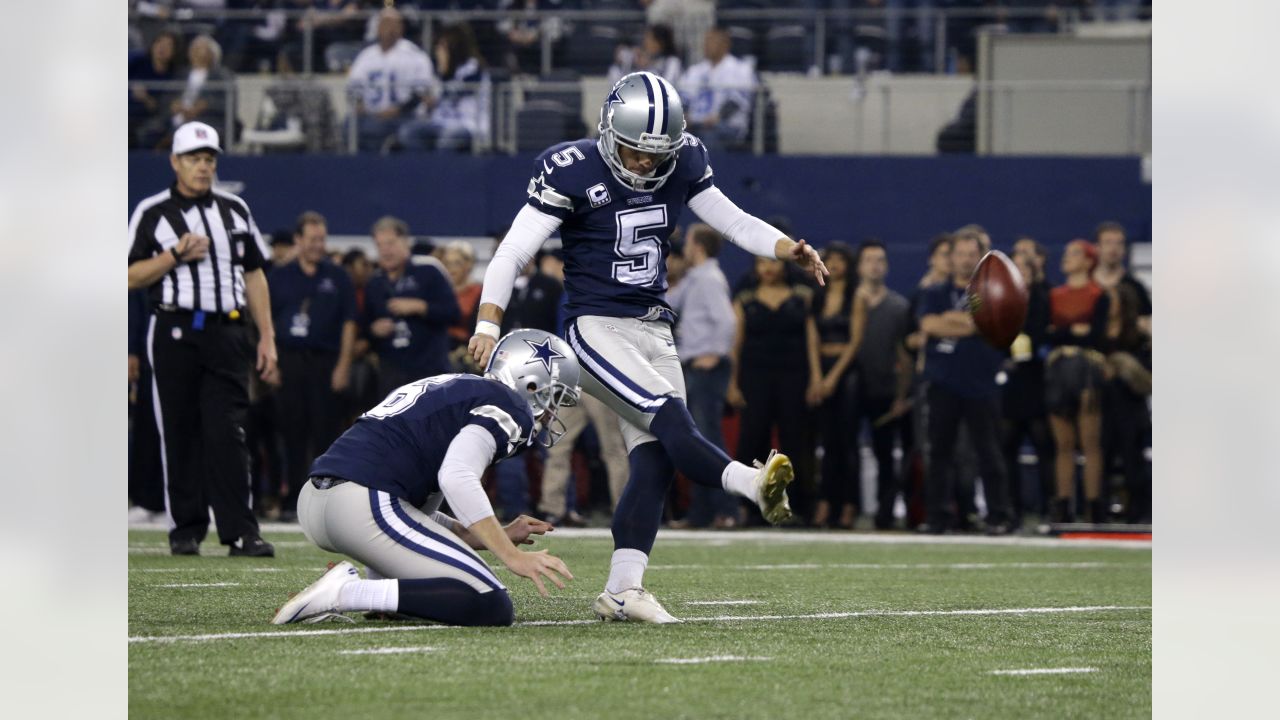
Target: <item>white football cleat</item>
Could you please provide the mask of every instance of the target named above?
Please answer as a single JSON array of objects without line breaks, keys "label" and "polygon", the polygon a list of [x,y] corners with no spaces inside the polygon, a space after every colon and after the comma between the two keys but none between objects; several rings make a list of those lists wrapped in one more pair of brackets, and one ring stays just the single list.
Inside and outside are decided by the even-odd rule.
[{"label": "white football cleat", "polygon": [[756,478],[756,501],[766,521],[775,526],[793,518],[785,488],[794,480],[794,469],[787,455],[772,450],[764,463],[755,460],[754,465],[760,469]]},{"label": "white football cleat", "polygon": [[593,603],[593,611],[602,621],[626,621],[659,624],[680,623],[681,621],[668,613],[652,594],[640,587],[627,589],[615,594],[605,590]]},{"label": "white football cleat", "polygon": [[315,622],[339,613],[339,600],[341,588],[349,582],[359,580],[358,570],[349,562],[343,561],[332,565],[319,579],[291,598],[277,612],[272,620],[273,624],[281,625],[290,623],[308,621],[312,618],[316,618]]}]

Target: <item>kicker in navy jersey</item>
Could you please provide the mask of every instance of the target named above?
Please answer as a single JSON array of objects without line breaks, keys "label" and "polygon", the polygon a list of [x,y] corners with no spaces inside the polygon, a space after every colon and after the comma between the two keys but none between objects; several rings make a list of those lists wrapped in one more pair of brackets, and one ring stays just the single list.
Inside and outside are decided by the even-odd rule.
[{"label": "kicker in navy jersey", "polygon": [[560,230],[565,252],[565,286],[568,299],[566,320],[585,315],[643,317],[659,308],[675,317],[665,299],[667,287],[665,260],[670,250],[669,238],[687,202],[714,184],[707,151],[695,137],[686,134],[673,175],[655,191],[636,190],[619,183],[602,157],[596,140],[587,139],[556,145],[544,152],[535,162],[528,189],[527,205],[563,220]]}]

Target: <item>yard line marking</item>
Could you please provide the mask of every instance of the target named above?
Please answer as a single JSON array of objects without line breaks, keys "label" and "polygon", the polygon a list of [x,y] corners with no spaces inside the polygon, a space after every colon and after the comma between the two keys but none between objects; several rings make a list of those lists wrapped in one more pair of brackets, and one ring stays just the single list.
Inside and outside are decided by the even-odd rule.
[{"label": "yard line marking", "polygon": [[769,661],[774,658],[759,656],[744,656],[719,655],[699,658],[670,658],[658,659],[654,661],[657,664],[701,664],[713,662],[756,661]]},{"label": "yard line marking", "polygon": [[[223,567],[202,567],[198,568],[186,567],[180,568],[129,568],[129,572],[157,573],[206,572],[286,572],[285,568],[269,567],[250,568],[242,567],[237,568]],[[311,568],[301,568],[304,570],[311,570]]]},{"label": "yard line marking", "polygon": [[[661,529],[658,534],[658,540],[669,543],[687,541],[701,545],[744,542],[850,544],[901,545],[971,545],[1068,548],[1118,548],[1134,550],[1152,550],[1152,541],[1124,540],[1064,540],[1052,537],[1010,536],[991,537],[972,535],[918,535],[902,532],[833,532],[790,530],[683,530]],[[612,539],[611,530],[607,528],[557,528],[554,539]],[[298,524],[262,523],[259,529],[264,534],[299,534],[303,531]],[[167,526],[161,523],[129,524],[129,530],[144,530],[167,531]],[[304,542],[299,546],[311,546]]]},{"label": "yard line marking", "polygon": [[1140,565],[1128,563],[1093,562],[1012,562],[1006,563],[830,563],[823,564],[811,563],[731,565],[695,564],[664,564],[648,565],[648,570],[697,570],[708,569],[739,570],[812,570],[839,569],[870,570],[884,569],[899,570],[929,569],[970,570],[1005,569],[1088,569],[1108,567],[1150,567],[1150,565]]},{"label": "yard line marking", "polygon": [[1017,676],[1088,673],[1097,672],[1099,668],[1089,667],[1083,667],[1079,668],[1044,668],[1030,669],[998,670],[992,671],[988,674],[994,675]]},{"label": "yard line marking", "polygon": [[[1151,606],[1071,606],[1065,607],[1011,608],[942,610],[880,610],[784,615],[750,616],[718,616],[685,618],[683,622],[742,622],[817,619],[842,619],[860,617],[982,616],[1001,615],[1021,615],[1151,610]],[[181,641],[202,642],[229,639],[303,637],[425,630],[446,630],[455,627],[443,625],[405,625],[401,626],[296,631],[267,631],[168,636],[129,636],[128,643],[165,643]],[[549,620],[517,622],[515,626],[532,627],[555,626],[600,625],[599,619],[584,620]]]},{"label": "yard line marking", "polygon": [[162,585],[151,585],[151,587],[158,588],[238,588],[240,583],[170,583]]},{"label": "yard line marking", "polygon": [[759,600],[710,600],[706,601],[689,601],[683,604],[690,605],[750,605],[759,604],[763,602]]},{"label": "yard line marking", "polygon": [[338,654],[343,655],[373,655],[434,652],[438,648],[427,646],[418,646],[416,647],[385,647],[365,649],[339,651]]}]

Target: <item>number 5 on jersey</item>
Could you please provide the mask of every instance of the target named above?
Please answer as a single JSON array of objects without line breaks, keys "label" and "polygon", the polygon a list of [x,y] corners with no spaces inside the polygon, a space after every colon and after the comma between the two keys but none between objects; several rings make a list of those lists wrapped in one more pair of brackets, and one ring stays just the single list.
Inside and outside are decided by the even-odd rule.
[{"label": "number 5 on jersey", "polygon": [[614,280],[631,285],[651,285],[657,278],[662,264],[661,239],[656,235],[643,233],[664,228],[667,224],[667,210],[665,205],[616,212],[617,236],[614,253],[625,260],[613,263],[612,273]]}]

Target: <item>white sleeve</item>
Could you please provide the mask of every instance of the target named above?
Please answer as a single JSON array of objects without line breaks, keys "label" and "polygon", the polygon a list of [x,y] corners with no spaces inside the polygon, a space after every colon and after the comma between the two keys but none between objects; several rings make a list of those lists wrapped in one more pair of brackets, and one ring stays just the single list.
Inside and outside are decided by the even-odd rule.
[{"label": "white sleeve", "polygon": [[703,221],[718,231],[735,244],[747,251],[763,257],[775,257],[777,241],[785,236],[783,232],[740,209],[716,187],[712,186],[694,196],[688,203],[689,208]]},{"label": "white sleeve", "polygon": [[562,222],[559,218],[542,212],[526,204],[517,215],[486,269],[480,303],[494,304],[505,310],[510,298],[515,281],[523,269],[533,258],[544,242],[558,229]]},{"label": "white sleeve", "polygon": [[495,514],[481,483],[481,478],[496,453],[496,441],[489,431],[477,425],[466,425],[451,442],[439,469],[439,482],[442,493],[463,527],[470,527],[477,522]]}]

